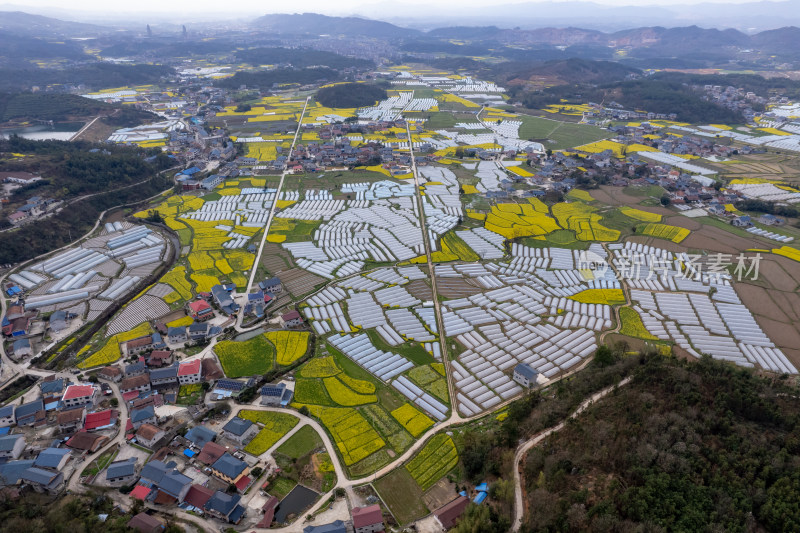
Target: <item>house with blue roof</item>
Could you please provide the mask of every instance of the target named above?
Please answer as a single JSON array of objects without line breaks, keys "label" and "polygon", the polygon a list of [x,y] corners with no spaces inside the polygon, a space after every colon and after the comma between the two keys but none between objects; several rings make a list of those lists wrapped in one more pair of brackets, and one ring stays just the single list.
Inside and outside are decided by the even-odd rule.
[{"label": "house with blue roof", "polygon": [[229,494],[218,490],[205,504],[204,510],[212,516],[229,522],[235,524],[239,522],[244,514],[245,508],[239,504],[241,497],[239,494]]},{"label": "house with blue roof", "polygon": [[514,368],[513,377],[514,381],[526,388],[530,388],[537,385],[537,380],[539,373],[526,363],[520,363]]},{"label": "house with blue roof", "polygon": [[0,484],[5,485],[15,485],[19,483],[23,473],[26,469],[33,467],[34,460],[20,460],[16,461],[11,461],[4,463],[0,463]]},{"label": "house with blue roof", "polygon": [[61,472],[41,469],[36,467],[30,467],[21,472],[20,481],[29,485],[38,492],[44,492],[55,493],[60,491],[64,483],[64,477]]},{"label": "house with blue roof", "polygon": [[276,385],[265,385],[260,389],[261,401],[261,405],[276,406],[287,406],[291,401],[293,394],[293,392],[287,388],[285,383],[281,383]]},{"label": "house with blue roof", "polygon": [[175,499],[180,503],[183,501],[192,484],[192,479],[176,470],[172,470],[164,475],[158,485],[159,491]]},{"label": "house with blue roof", "polygon": [[176,463],[172,462],[166,464],[159,460],[152,460],[145,464],[141,472],[141,479],[154,485],[158,485],[158,484],[164,476],[176,466]]},{"label": "house with blue roof", "polygon": [[199,448],[202,448],[206,443],[214,441],[217,435],[214,431],[204,426],[195,426],[186,433],[184,437],[186,439]]},{"label": "house with blue roof", "polygon": [[15,408],[14,404],[10,404],[0,408],[0,428],[4,427],[8,427],[16,423]]},{"label": "house with blue roof", "polygon": [[317,526],[307,526],[303,529],[303,533],[347,533],[347,528],[345,523],[341,520],[336,520],[334,522]]},{"label": "house with blue roof", "polygon": [[106,480],[110,485],[115,486],[129,485],[135,480],[137,472],[137,460],[134,456],[127,459],[113,462],[106,468]]},{"label": "house with blue roof", "polygon": [[178,382],[177,376],[178,368],[177,364],[169,367],[150,370],[150,382],[152,387],[165,386],[176,386]]},{"label": "house with blue roof", "polygon": [[8,435],[0,437],[0,458],[13,459],[17,459],[23,452],[26,444],[24,436],[20,434],[16,434],[12,435]]},{"label": "house with blue roof", "polygon": [[212,286],[211,290],[212,296],[215,302],[220,309],[220,310],[229,315],[234,313],[239,310],[239,306],[234,301],[226,287],[220,284]]},{"label": "house with blue roof", "polygon": [[60,471],[65,467],[70,458],[71,453],[70,450],[59,448],[48,448],[39,453],[33,465],[38,468]]},{"label": "house with blue roof", "polygon": [[216,460],[210,467],[214,475],[220,479],[229,483],[235,484],[243,477],[249,473],[249,467],[245,462],[233,457],[230,453],[226,452]]},{"label": "house with blue roof", "polygon": [[226,438],[234,441],[241,445],[244,445],[252,439],[259,431],[259,427],[250,420],[243,419],[237,416],[231,419],[222,429],[221,435]]},{"label": "house with blue roof", "polygon": [[17,407],[15,413],[17,426],[23,426],[32,425],[37,422],[45,419],[44,403],[41,398],[24,404]]},{"label": "house with blue roof", "polygon": [[143,424],[147,423],[152,424],[156,424],[156,415],[152,404],[140,409],[135,409],[131,411],[130,420],[134,428],[137,429]]}]

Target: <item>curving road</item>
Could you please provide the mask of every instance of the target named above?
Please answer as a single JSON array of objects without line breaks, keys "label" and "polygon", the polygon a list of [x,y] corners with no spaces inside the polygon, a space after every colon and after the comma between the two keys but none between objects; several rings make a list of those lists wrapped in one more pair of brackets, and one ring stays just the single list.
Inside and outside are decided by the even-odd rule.
[{"label": "curving road", "polygon": [[514,482],[515,490],[514,513],[514,520],[510,531],[515,532],[519,531],[522,524],[525,509],[523,498],[524,497],[520,469],[520,464],[527,452],[532,448],[540,443],[550,435],[563,429],[569,419],[574,419],[590,406],[616,389],[627,384],[631,381],[632,377],[627,377],[616,384],[600,391],[596,393],[582,403],[566,420],[551,428],[535,436],[519,446],[515,454],[514,463]]}]

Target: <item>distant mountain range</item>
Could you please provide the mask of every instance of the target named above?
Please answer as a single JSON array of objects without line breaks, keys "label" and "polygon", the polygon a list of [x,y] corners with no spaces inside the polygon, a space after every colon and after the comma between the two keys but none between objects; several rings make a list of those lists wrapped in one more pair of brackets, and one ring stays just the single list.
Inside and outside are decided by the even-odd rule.
[{"label": "distant mountain range", "polygon": [[[526,10],[531,5],[551,7],[554,14],[569,9],[583,17],[599,5],[585,2],[545,3],[515,5],[515,17],[505,17],[505,24],[473,27],[461,25],[451,25],[423,31],[386,22],[358,17],[335,17],[313,13],[293,14],[268,14],[243,23],[219,20],[214,27],[193,25],[204,37],[215,36],[241,40],[246,33],[249,43],[258,43],[277,36],[284,38],[316,39],[322,36],[378,39],[391,42],[402,53],[459,56],[492,56],[521,61],[542,61],[575,57],[597,60],[620,61],[637,68],[696,68],[723,67],[760,68],[767,63],[800,61],[800,29],[795,26],[784,26],[755,33],[749,33],[734,29],[703,28],[695,25],[671,27],[649,25],[614,31],[603,31],[571,25],[566,27],[546,26],[534,30],[523,27]],[[24,39],[42,39],[49,42],[18,42],[11,48],[0,47],[0,64],[13,62],[13,56],[35,58],[60,56],[74,58],[75,51],[59,42],[59,38],[104,36],[104,51],[119,56],[137,56],[142,49],[151,50],[151,59],[170,54],[170,48],[156,39],[136,39],[144,33],[144,23],[134,32],[120,32],[121,26],[107,26],[66,21],[17,11],[0,13],[0,41],[13,44],[15,34]],[[766,6],[774,10],[777,5],[787,10],[785,20],[790,21],[800,17],[800,0],[789,0],[785,2],[765,2],[735,5],[713,4],[719,13],[742,12],[744,6]],[[226,45],[221,42],[211,43],[190,38],[179,40],[179,48],[202,54],[211,44],[224,51]],[[170,23],[160,20],[159,24],[164,28],[163,40],[179,34],[177,28],[166,30]],[[659,13],[665,8],[647,8],[650,15],[646,20],[661,19]],[[704,3],[692,7],[699,13]],[[618,10],[604,6],[603,10]],[[516,25],[509,29],[509,21]]]}]

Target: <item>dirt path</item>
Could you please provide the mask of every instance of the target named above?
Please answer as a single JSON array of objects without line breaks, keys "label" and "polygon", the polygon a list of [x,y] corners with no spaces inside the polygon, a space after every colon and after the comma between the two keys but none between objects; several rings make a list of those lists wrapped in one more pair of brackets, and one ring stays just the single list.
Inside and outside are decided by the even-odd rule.
[{"label": "dirt path", "polygon": [[620,387],[625,385],[631,381],[632,377],[627,377],[616,384],[600,391],[596,393],[582,403],[566,420],[551,428],[533,437],[518,447],[515,454],[514,465],[514,481],[515,489],[514,520],[510,531],[517,532],[521,527],[525,509],[524,507],[522,481],[520,471],[520,465],[526,454],[529,450],[540,443],[550,435],[564,428],[569,419],[574,419],[595,402],[601,399],[611,392]]}]

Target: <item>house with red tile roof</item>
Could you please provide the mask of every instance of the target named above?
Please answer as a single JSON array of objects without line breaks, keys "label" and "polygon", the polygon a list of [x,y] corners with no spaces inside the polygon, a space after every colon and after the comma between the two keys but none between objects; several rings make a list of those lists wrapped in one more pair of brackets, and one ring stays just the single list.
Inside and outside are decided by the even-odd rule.
[{"label": "house with red tile roof", "polygon": [[184,498],[184,502],[195,507],[202,509],[215,492],[214,490],[197,484],[193,484],[187,493]]},{"label": "house with red tile roof", "polygon": [[363,507],[356,507],[352,509],[352,520],[355,533],[377,533],[385,530],[382,512],[379,504]]},{"label": "house with red tile roof", "polygon": [[69,385],[66,389],[61,399],[64,409],[69,409],[82,406],[93,406],[97,398],[97,390],[91,385]]},{"label": "house with red tile roof", "polygon": [[87,414],[84,423],[84,430],[89,431],[93,431],[105,429],[112,427],[117,423],[118,415],[118,411],[111,409],[107,409],[105,410]]},{"label": "house with red tile roof", "polygon": [[227,449],[223,446],[214,442],[207,442],[203,447],[197,457],[197,460],[203,464],[210,465],[216,462],[220,457],[226,453]]},{"label": "house with red tile roof", "polygon": [[214,314],[213,309],[209,303],[206,300],[200,299],[190,302],[187,306],[187,310],[192,318],[197,322],[202,322],[214,318]]},{"label": "house with red tile roof", "polygon": [[469,498],[463,496],[459,496],[433,513],[444,529],[449,529],[455,526],[458,520],[470,502]]},{"label": "house with red tile roof", "polygon": [[199,358],[192,361],[180,363],[178,373],[178,380],[180,385],[198,383],[202,381],[202,362]]}]

